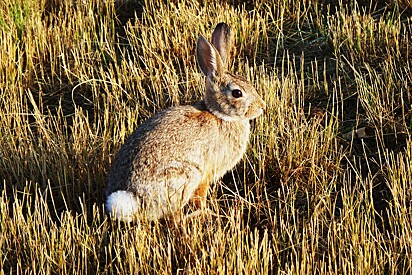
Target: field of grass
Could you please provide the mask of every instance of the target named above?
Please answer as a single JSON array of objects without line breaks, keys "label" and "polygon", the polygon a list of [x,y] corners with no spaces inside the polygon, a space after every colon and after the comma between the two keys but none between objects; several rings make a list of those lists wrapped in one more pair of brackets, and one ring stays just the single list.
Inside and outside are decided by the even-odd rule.
[{"label": "field of grass", "polygon": [[[130,274],[407,274],[412,272],[412,63],[412,4],[408,1],[334,1],[306,0],[212,1],[46,0],[3,0],[0,4],[0,274]],[[234,61],[229,66],[232,71],[251,80],[268,105],[267,112],[252,123],[252,134],[247,154],[238,166],[210,189],[207,205],[216,215],[208,214],[180,222],[118,224],[107,219],[103,207],[106,177],[116,153],[126,138],[146,119],[165,107],[193,103],[202,98],[204,79],[195,62],[195,42],[200,33],[209,38],[214,27],[218,22],[228,22],[235,35]],[[192,212],[189,205],[183,214]]]}]

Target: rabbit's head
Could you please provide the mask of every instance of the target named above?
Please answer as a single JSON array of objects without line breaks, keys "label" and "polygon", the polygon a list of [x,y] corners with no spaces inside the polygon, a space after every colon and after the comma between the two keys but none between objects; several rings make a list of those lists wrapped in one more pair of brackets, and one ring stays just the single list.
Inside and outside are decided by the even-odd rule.
[{"label": "rabbit's head", "polygon": [[196,52],[198,64],[200,69],[206,77],[206,83],[205,102],[209,111],[219,118],[228,121],[249,120],[261,115],[265,107],[265,103],[258,94],[255,89],[246,79],[232,74],[226,71],[227,64],[230,59],[230,53],[232,45],[232,37],[230,29],[228,25],[224,23],[219,23],[216,27],[212,35],[212,44],[207,41],[201,34],[197,41],[197,52]]}]

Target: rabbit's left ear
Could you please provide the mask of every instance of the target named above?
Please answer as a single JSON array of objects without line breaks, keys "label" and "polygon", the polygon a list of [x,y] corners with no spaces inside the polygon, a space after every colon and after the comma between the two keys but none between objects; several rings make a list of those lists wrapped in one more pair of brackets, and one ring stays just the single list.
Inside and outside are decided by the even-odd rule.
[{"label": "rabbit's left ear", "polygon": [[232,46],[232,36],[230,28],[227,24],[222,22],[222,23],[217,24],[214,31],[212,35],[212,43],[213,45],[219,53],[221,58],[224,65],[226,67],[228,63],[230,58],[230,53]]},{"label": "rabbit's left ear", "polygon": [[201,34],[197,40],[196,51],[196,55],[199,67],[205,76],[209,77],[213,79],[214,77],[222,75],[224,72],[224,65],[221,58],[219,53],[212,44],[210,44]]}]

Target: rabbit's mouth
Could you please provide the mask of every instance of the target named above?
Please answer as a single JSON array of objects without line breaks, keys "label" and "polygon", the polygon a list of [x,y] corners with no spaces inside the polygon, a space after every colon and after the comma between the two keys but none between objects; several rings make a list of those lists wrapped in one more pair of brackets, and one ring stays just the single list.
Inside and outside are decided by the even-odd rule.
[{"label": "rabbit's mouth", "polygon": [[265,109],[262,108],[258,109],[257,114],[254,118],[255,118],[263,114],[264,110]]},{"label": "rabbit's mouth", "polygon": [[247,118],[250,120],[254,119],[263,114],[263,113],[266,108],[266,103],[262,100],[258,100],[260,101],[255,101],[249,108],[245,116]]},{"label": "rabbit's mouth", "polygon": [[262,115],[264,110],[262,109],[264,108],[260,108],[258,109],[254,112],[250,114],[247,114],[246,117],[250,120],[252,120]]}]

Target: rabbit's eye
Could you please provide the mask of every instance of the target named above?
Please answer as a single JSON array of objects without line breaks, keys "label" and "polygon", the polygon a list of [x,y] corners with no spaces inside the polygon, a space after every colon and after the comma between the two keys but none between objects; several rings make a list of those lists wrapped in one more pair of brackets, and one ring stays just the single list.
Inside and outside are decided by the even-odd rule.
[{"label": "rabbit's eye", "polygon": [[235,98],[239,98],[243,96],[241,95],[243,95],[241,90],[237,89],[233,89],[235,90],[232,90],[232,96]]}]

